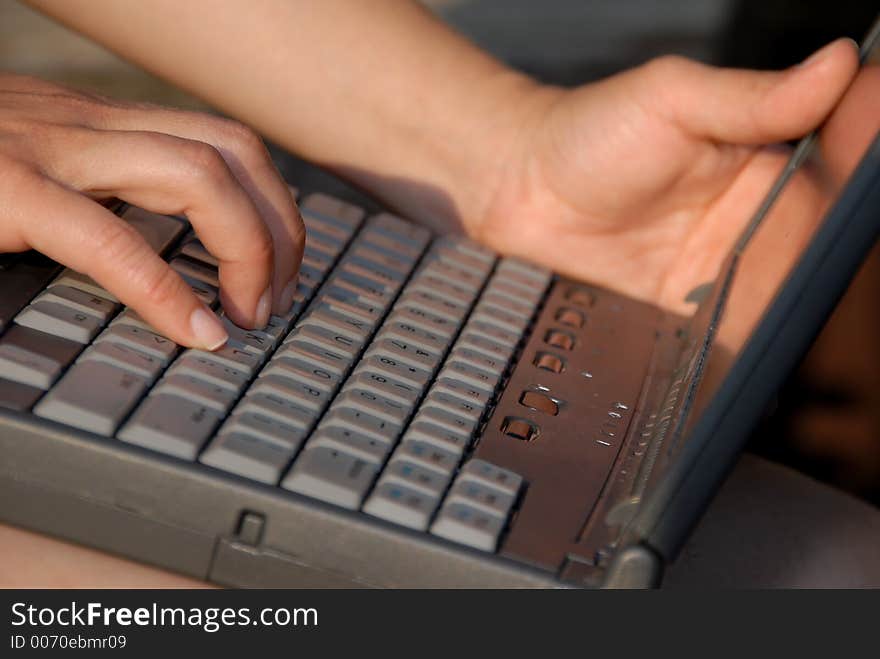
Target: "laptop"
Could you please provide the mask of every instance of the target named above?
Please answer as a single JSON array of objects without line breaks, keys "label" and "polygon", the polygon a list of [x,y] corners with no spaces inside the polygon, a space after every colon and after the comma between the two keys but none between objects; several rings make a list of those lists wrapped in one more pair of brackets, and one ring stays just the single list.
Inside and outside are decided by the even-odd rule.
[{"label": "laptop", "polygon": [[[801,358],[880,233],[880,68],[866,64],[821,130],[802,140],[759,209],[742,209],[752,218],[713,280],[690,293],[694,313],[686,317],[491,251],[459,235],[438,235],[352,198],[304,188],[297,193],[308,234],[295,306],[259,332],[227,324],[231,341],[215,353],[184,349],[161,336],[94,281],[34,253],[2,256],[0,271],[0,520],[221,584],[250,587],[655,587],[734,462],[767,403]],[[216,263],[183,220],[120,205],[117,212],[137,229],[209,306],[218,306]],[[864,62],[877,50],[879,23],[861,47]]]}]

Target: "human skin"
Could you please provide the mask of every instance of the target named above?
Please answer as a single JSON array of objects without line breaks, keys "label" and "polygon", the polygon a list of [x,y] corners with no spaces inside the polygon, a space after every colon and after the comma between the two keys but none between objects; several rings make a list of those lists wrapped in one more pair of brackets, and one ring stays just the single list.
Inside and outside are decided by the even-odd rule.
[{"label": "human skin", "polygon": [[[502,252],[527,257],[563,273],[682,311],[685,293],[714,275],[723,254],[778,171],[781,155],[761,146],[801,136],[823,119],[855,72],[858,58],[851,42],[836,41],[804,65],[780,72],[724,71],[678,58],[663,58],[601,82],[569,90],[543,85],[502,65],[448,29],[415,4],[398,0],[255,1],[243,3],[107,0],[34,0],[30,3],[131,60],[189,90],[288,149],[328,167],[362,187],[404,215],[439,229],[460,229]],[[104,555],[0,526],[7,540],[0,544],[4,574],[31,585],[165,585],[166,573],[119,570],[118,559],[106,557],[112,578],[96,581]],[[257,293],[282,262],[294,272],[302,245],[294,212],[287,207],[284,233],[294,246],[289,255],[280,249],[274,232],[253,232],[271,240],[273,263],[228,302],[239,307],[243,321],[256,324]],[[236,171],[212,131],[184,136],[214,148],[223,161],[207,156],[224,182],[241,187],[252,203],[278,183],[266,174],[263,184],[247,189],[248,166]],[[17,236],[23,222],[21,194],[0,194],[2,250],[37,246]],[[130,294],[126,300],[184,344],[193,340],[157,306]],[[229,128],[255,154],[253,135],[236,123]],[[145,130],[175,136],[166,123]],[[207,241],[213,225],[207,220],[199,232]],[[270,230],[269,214],[252,212]],[[81,219],[76,211],[64,217],[71,226]],[[67,568],[60,573],[42,569],[50,563]],[[144,131],[141,122],[119,131]],[[151,112],[143,112],[138,120],[150,122]],[[254,262],[270,262],[268,251]]]}]

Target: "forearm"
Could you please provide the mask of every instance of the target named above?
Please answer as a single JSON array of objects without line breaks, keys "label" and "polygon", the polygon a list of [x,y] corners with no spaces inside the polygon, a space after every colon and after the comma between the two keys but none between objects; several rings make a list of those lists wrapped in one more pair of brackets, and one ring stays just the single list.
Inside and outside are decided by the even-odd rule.
[{"label": "forearm", "polygon": [[246,122],[286,148],[326,166],[365,187],[401,211],[425,222],[476,221],[489,201],[493,181],[503,169],[509,146],[536,95],[533,81],[511,71],[450,30],[417,4],[403,0],[255,0],[248,2],[180,2],[176,0],[30,0],[32,4],[147,69],[191,91],[227,113]]}]

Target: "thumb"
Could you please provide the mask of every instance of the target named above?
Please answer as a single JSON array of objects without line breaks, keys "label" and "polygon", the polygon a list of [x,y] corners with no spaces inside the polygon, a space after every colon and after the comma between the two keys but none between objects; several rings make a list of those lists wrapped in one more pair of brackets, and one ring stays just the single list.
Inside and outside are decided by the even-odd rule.
[{"label": "thumb", "polygon": [[655,81],[661,85],[657,108],[682,129],[692,135],[727,143],[750,144],[764,144],[798,138],[815,128],[828,115],[858,70],[858,53],[856,43],[849,39],[839,39],[819,50],[802,63],[783,71],[769,72],[717,68],[675,58],[667,65],[679,71],[664,72],[662,65]]}]

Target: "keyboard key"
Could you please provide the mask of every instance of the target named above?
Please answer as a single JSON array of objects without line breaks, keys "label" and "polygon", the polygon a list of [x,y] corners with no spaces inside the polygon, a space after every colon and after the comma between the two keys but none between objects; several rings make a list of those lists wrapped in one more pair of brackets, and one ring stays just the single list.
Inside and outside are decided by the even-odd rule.
[{"label": "keyboard key", "polygon": [[368,227],[358,236],[358,244],[366,245],[371,249],[381,251],[389,255],[400,258],[403,262],[414,263],[421,254],[424,249],[420,246],[414,246],[409,243],[402,242],[395,236],[390,234],[386,231],[379,229],[371,229]]},{"label": "keyboard key", "polygon": [[437,333],[449,338],[456,333],[460,324],[460,320],[451,320],[445,315],[438,315],[423,309],[407,300],[403,300],[394,307],[393,319],[420,327],[428,331]]},{"label": "keyboard key", "polygon": [[365,216],[365,211],[357,206],[323,193],[312,193],[305,197],[299,205],[302,214],[314,215],[345,228],[351,233],[360,226]]},{"label": "keyboard key", "polygon": [[458,479],[478,482],[493,487],[514,497],[518,493],[523,481],[522,477],[512,471],[502,468],[480,459],[472,459],[464,464],[460,473]]},{"label": "keyboard key", "polygon": [[485,280],[486,274],[482,272],[476,273],[464,269],[459,267],[454,263],[441,260],[429,255],[426,259],[425,263],[420,270],[420,274],[425,275],[452,282],[455,286],[470,288],[474,294],[482,287]]},{"label": "keyboard key", "polygon": [[433,406],[429,400],[418,411],[417,420],[431,423],[451,432],[463,435],[470,438],[473,434],[477,424],[472,417],[464,417],[460,415],[438,407]]},{"label": "keyboard key", "polygon": [[125,310],[114,318],[111,325],[132,325],[155,333],[154,329],[136,312],[130,308],[126,308]]},{"label": "keyboard key", "polygon": [[249,393],[236,408],[236,413],[244,413],[249,412],[272,417],[286,424],[307,429],[311,427],[316,419],[317,415],[315,411],[303,407],[295,402],[273,393]]},{"label": "keyboard key", "polygon": [[147,386],[147,380],[134,374],[107,364],[94,361],[88,361],[75,364],[37,406],[34,411],[36,415],[99,434],[109,436],[113,434],[117,427],[141,397]]},{"label": "keyboard key", "polygon": [[161,360],[153,356],[135,349],[123,344],[104,341],[89,347],[80,358],[80,361],[96,361],[109,364],[140,376],[152,383],[161,371],[164,365]]},{"label": "keyboard key", "polygon": [[143,237],[156,253],[161,254],[183,234],[186,229],[185,223],[178,219],[172,217],[156,214],[130,205],[122,214],[122,218]]},{"label": "keyboard key", "polygon": [[5,335],[0,338],[0,372],[3,378],[41,389],[48,389],[55,381],[64,369],[76,358],[83,346],[79,343],[58,337],[23,326],[13,325]]},{"label": "keyboard key", "polygon": [[136,326],[124,324],[112,325],[98,338],[97,342],[106,341],[121,343],[156,357],[166,364],[176,355],[178,346],[170,340],[155,333]]},{"label": "keyboard key", "polygon": [[195,260],[211,266],[217,268],[219,264],[218,260],[209,252],[199,240],[194,239],[186,243],[180,250],[183,255]]},{"label": "keyboard key", "polygon": [[399,459],[394,457],[382,473],[380,482],[393,482],[421,492],[435,499],[439,499],[445,491],[450,479],[450,474],[442,473],[432,469],[428,469],[421,465],[405,459]]},{"label": "keyboard key", "polygon": [[365,371],[388,375],[401,382],[408,384],[421,390],[427,383],[431,377],[431,373],[427,370],[412,366],[400,360],[379,354],[374,354],[361,361],[360,365]]},{"label": "keyboard key", "polygon": [[263,356],[274,348],[276,341],[272,336],[262,331],[244,329],[237,326],[227,317],[224,316],[221,320],[229,336],[227,344],[259,355]]},{"label": "keyboard key", "polygon": [[396,290],[402,285],[406,278],[408,271],[402,273],[395,268],[390,268],[380,263],[371,260],[361,255],[349,253],[344,259],[343,263],[350,271],[386,285]]},{"label": "keyboard key", "polygon": [[361,411],[394,424],[403,426],[411,412],[411,406],[366,389],[352,387],[345,388],[335,401],[337,405]]},{"label": "keyboard key", "polygon": [[386,338],[399,340],[437,354],[441,354],[445,352],[450,342],[451,335],[442,335],[406,322],[399,322],[397,314],[393,314],[383,327],[382,336]]},{"label": "keyboard key", "polygon": [[273,442],[286,444],[294,451],[306,437],[306,429],[301,426],[295,426],[263,414],[250,412],[235,412],[223,425],[222,432],[227,433],[235,432],[260,437]]},{"label": "keyboard key", "polygon": [[448,476],[453,473],[458,463],[458,454],[445,450],[435,445],[417,440],[405,439],[395,450],[391,460],[404,460],[419,465],[424,468],[437,472],[442,475]]},{"label": "keyboard key", "polygon": [[382,465],[390,452],[392,447],[392,441],[385,439],[381,440],[353,430],[333,425],[326,425],[322,424],[309,439],[308,446],[323,446],[342,451],[378,466]]},{"label": "keyboard key", "polygon": [[474,424],[479,421],[485,408],[485,404],[481,404],[476,402],[464,399],[445,390],[438,388],[432,388],[426,399],[426,404],[432,408],[448,412],[457,418],[466,419]]},{"label": "keyboard key", "polygon": [[330,394],[336,390],[342,379],[337,374],[304,361],[285,355],[271,359],[259,376],[263,377],[274,374],[286,377],[292,377]]},{"label": "keyboard key", "polygon": [[357,293],[371,297],[378,301],[383,305],[388,305],[393,299],[396,294],[396,288],[374,280],[352,270],[350,266],[344,265],[334,272],[334,283],[341,285],[348,285],[351,289]]},{"label": "keyboard key", "polygon": [[420,441],[431,444],[456,455],[460,458],[468,447],[471,439],[470,435],[462,432],[458,432],[424,420],[418,420],[426,417],[417,416],[415,421],[409,426],[405,434],[405,438]]},{"label": "keyboard key", "polygon": [[551,271],[547,269],[525,261],[515,257],[507,257],[502,260],[497,269],[499,272],[514,271],[519,273],[534,280],[538,285],[546,287],[552,277]]},{"label": "keyboard key", "polygon": [[373,247],[359,239],[356,244],[351,247],[348,252],[349,256],[361,259],[365,259],[393,270],[405,277],[411,269],[414,263],[413,259],[405,256],[399,253]]},{"label": "keyboard key", "polygon": [[424,303],[431,303],[444,306],[452,313],[453,307],[448,305],[458,305],[457,308],[468,308],[476,297],[480,286],[468,281],[462,281],[446,272],[438,272],[431,264],[420,269],[407,292],[408,295]]},{"label": "keyboard key", "polygon": [[440,373],[439,378],[447,377],[462,382],[491,396],[494,391],[499,379],[498,375],[479,368],[457,358],[453,358],[447,361]]},{"label": "keyboard key", "polygon": [[522,301],[516,301],[510,298],[494,294],[489,290],[480,298],[480,307],[491,313],[497,309],[501,310],[519,317],[521,323],[528,323],[534,314],[536,305]]},{"label": "keyboard key", "polygon": [[417,249],[423,249],[430,238],[430,232],[424,228],[395,216],[387,212],[383,212],[370,219],[369,228],[373,231],[390,234],[399,242],[405,243]]},{"label": "keyboard key", "polygon": [[222,414],[202,404],[173,395],[153,393],[143,402],[118,435],[121,440],[183,459],[194,460],[200,449],[213,432],[222,418]]},{"label": "keyboard key", "polygon": [[491,265],[481,260],[447,247],[437,246],[431,252],[430,258],[434,258],[452,265],[457,269],[466,271],[482,279],[486,277],[491,269]]},{"label": "keyboard key", "polygon": [[234,368],[205,356],[199,351],[190,350],[184,353],[172,366],[169,373],[177,374],[194,377],[200,380],[236,393],[241,391],[250,379],[251,375],[247,370]]},{"label": "keyboard key", "polygon": [[50,288],[37,299],[45,301],[59,303],[76,310],[99,318],[101,323],[105,324],[117,309],[117,304],[107,299],[69,286],[57,285]]},{"label": "keyboard key", "polygon": [[363,509],[364,513],[410,528],[423,531],[427,529],[434,511],[438,503],[438,499],[434,498],[422,491],[413,489],[392,481],[386,481],[379,484],[371,494]]},{"label": "keyboard key", "polygon": [[307,318],[305,324],[295,327],[289,336],[289,340],[307,342],[317,347],[344,355],[346,363],[350,363],[360,351],[363,342],[336,331],[332,331],[320,326],[312,325]]},{"label": "keyboard key", "polygon": [[493,374],[500,378],[501,374],[506,370],[508,361],[487,356],[482,353],[462,345],[456,343],[451,352],[451,358]]},{"label": "keyboard key", "polygon": [[511,331],[510,326],[503,328],[496,323],[483,322],[481,315],[475,318],[471,318],[467,325],[467,332],[472,335],[479,336],[497,343],[511,350],[515,349],[519,343],[522,335],[519,331]]},{"label": "keyboard key", "polygon": [[2,378],[0,378],[0,408],[9,410],[22,412],[30,409],[44,393],[42,389],[34,387]]},{"label": "keyboard key", "polygon": [[296,339],[284,345],[273,357],[273,361],[282,357],[304,361],[320,369],[325,370],[337,377],[341,378],[348,370],[352,359],[351,355],[337,350],[325,348],[322,344],[316,344],[302,340]]},{"label": "keyboard key", "polygon": [[494,551],[497,545],[499,536],[505,524],[505,519],[488,514],[481,510],[461,503],[454,503],[442,507],[435,521],[431,527],[431,533],[440,537],[486,551]]},{"label": "keyboard key", "polygon": [[87,293],[97,296],[118,304],[118,299],[88,276],[68,268],[66,269],[52,282],[51,286],[61,285],[68,286]]},{"label": "keyboard key", "polygon": [[304,321],[310,325],[320,327],[330,332],[344,335],[356,343],[361,344],[367,340],[374,328],[374,323],[359,316],[344,314],[321,306],[310,311]]},{"label": "keyboard key", "polygon": [[315,305],[315,310],[328,309],[337,313],[359,318],[369,323],[374,324],[382,316],[384,309],[379,306],[361,303],[353,296],[346,297],[338,295],[338,291],[330,290],[322,295],[321,302]]},{"label": "keyboard key", "polygon": [[225,345],[219,349],[212,352],[197,350],[190,350],[186,353],[196,355],[201,359],[214,362],[223,366],[237,370],[241,370],[247,373],[249,377],[252,377],[263,361],[262,356],[233,346]]},{"label": "keyboard key", "polygon": [[99,331],[103,323],[99,318],[56,302],[42,301],[37,301],[24,309],[14,320],[17,324],[83,344],[89,343]]},{"label": "keyboard key", "polygon": [[422,394],[422,388],[398,380],[386,374],[373,372],[359,367],[357,371],[348,382],[347,386],[360,388],[375,392],[406,406],[414,406]]},{"label": "keyboard key", "polygon": [[457,325],[464,319],[474,298],[473,294],[463,292],[459,294],[457,289],[446,282],[442,282],[432,277],[419,277],[409,289],[402,295],[401,300],[414,305],[419,308],[443,317]]},{"label": "keyboard key", "polygon": [[270,374],[259,378],[248,391],[254,394],[260,393],[273,394],[295,403],[302,407],[313,411],[317,416],[329,402],[331,392],[321,387],[317,387],[310,382],[300,380],[296,377],[287,377],[276,374]]},{"label": "keyboard key", "polygon": [[513,352],[512,349],[497,342],[471,332],[466,328],[455,345],[481,353],[488,357],[506,365]]},{"label": "keyboard key", "polygon": [[323,250],[313,245],[307,244],[305,247],[302,262],[324,273],[328,272],[335,260],[335,253],[332,249],[331,251]]},{"label": "keyboard key", "polygon": [[238,392],[223,386],[219,386],[190,375],[171,372],[165,376],[154,389],[154,392],[176,396],[192,402],[215,410],[224,415],[238,396]]},{"label": "keyboard key", "polygon": [[477,306],[469,319],[468,327],[473,323],[478,322],[489,325],[493,325],[501,330],[508,331],[516,334],[518,340],[530,320],[531,316],[525,317],[509,312],[502,308],[481,302]]},{"label": "keyboard key", "polygon": [[431,395],[435,397],[437,393],[444,392],[461,399],[479,409],[484,409],[489,402],[490,396],[480,389],[455,379],[445,378],[440,377],[434,384],[431,390]]},{"label": "keyboard key", "polygon": [[339,450],[323,446],[316,446],[305,450],[296,461],[292,470],[282,482],[282,487],[309,496],[346,508],[355,509],[359,507],[377,472],[377,466],[362,459]]},{"label": "keyboard key", "polygon": [[231,433],[222,433],[214,439],[199,457],[199,462],[232,473],[268,484],[277,484],[283,470],[289,462],[295,451],[289,444],[268,440],[264,437],[235,432]]},{"label": "keyboard key", "polygon": [[396,362],[401,362],[426,371],[433,372],[439,364],[442,358],[441,354],[435,351],[428,351],[412,343],[393,338],[384,338],[381,329],[379,335],[367,352],[367,356],[387,357]]},{"label": "keyboard key", "polygon": [[447,246],[471,257],[480,260],[489,265],[493,265],[496,260],[496,254],[482,245],[464,237],[456,235],[446,235],[437,239],[435,245]]},{"label": "keyboard key", "polygon": [[341,406],[334,403],[321,423],[321,427],[340,427],[364,434],[384,442],[393,442],[398,436],[402,427],[399,425],[357,409]]},{"label": "keyboard key", "polygon": [[446,505],[460,503],[482,511],[488,514],[503,518],[506,517],[513,503],[513,496],[502,492],[494,487],[489,487],[481,483],[474,481],[458,479],[445,498]]}]

